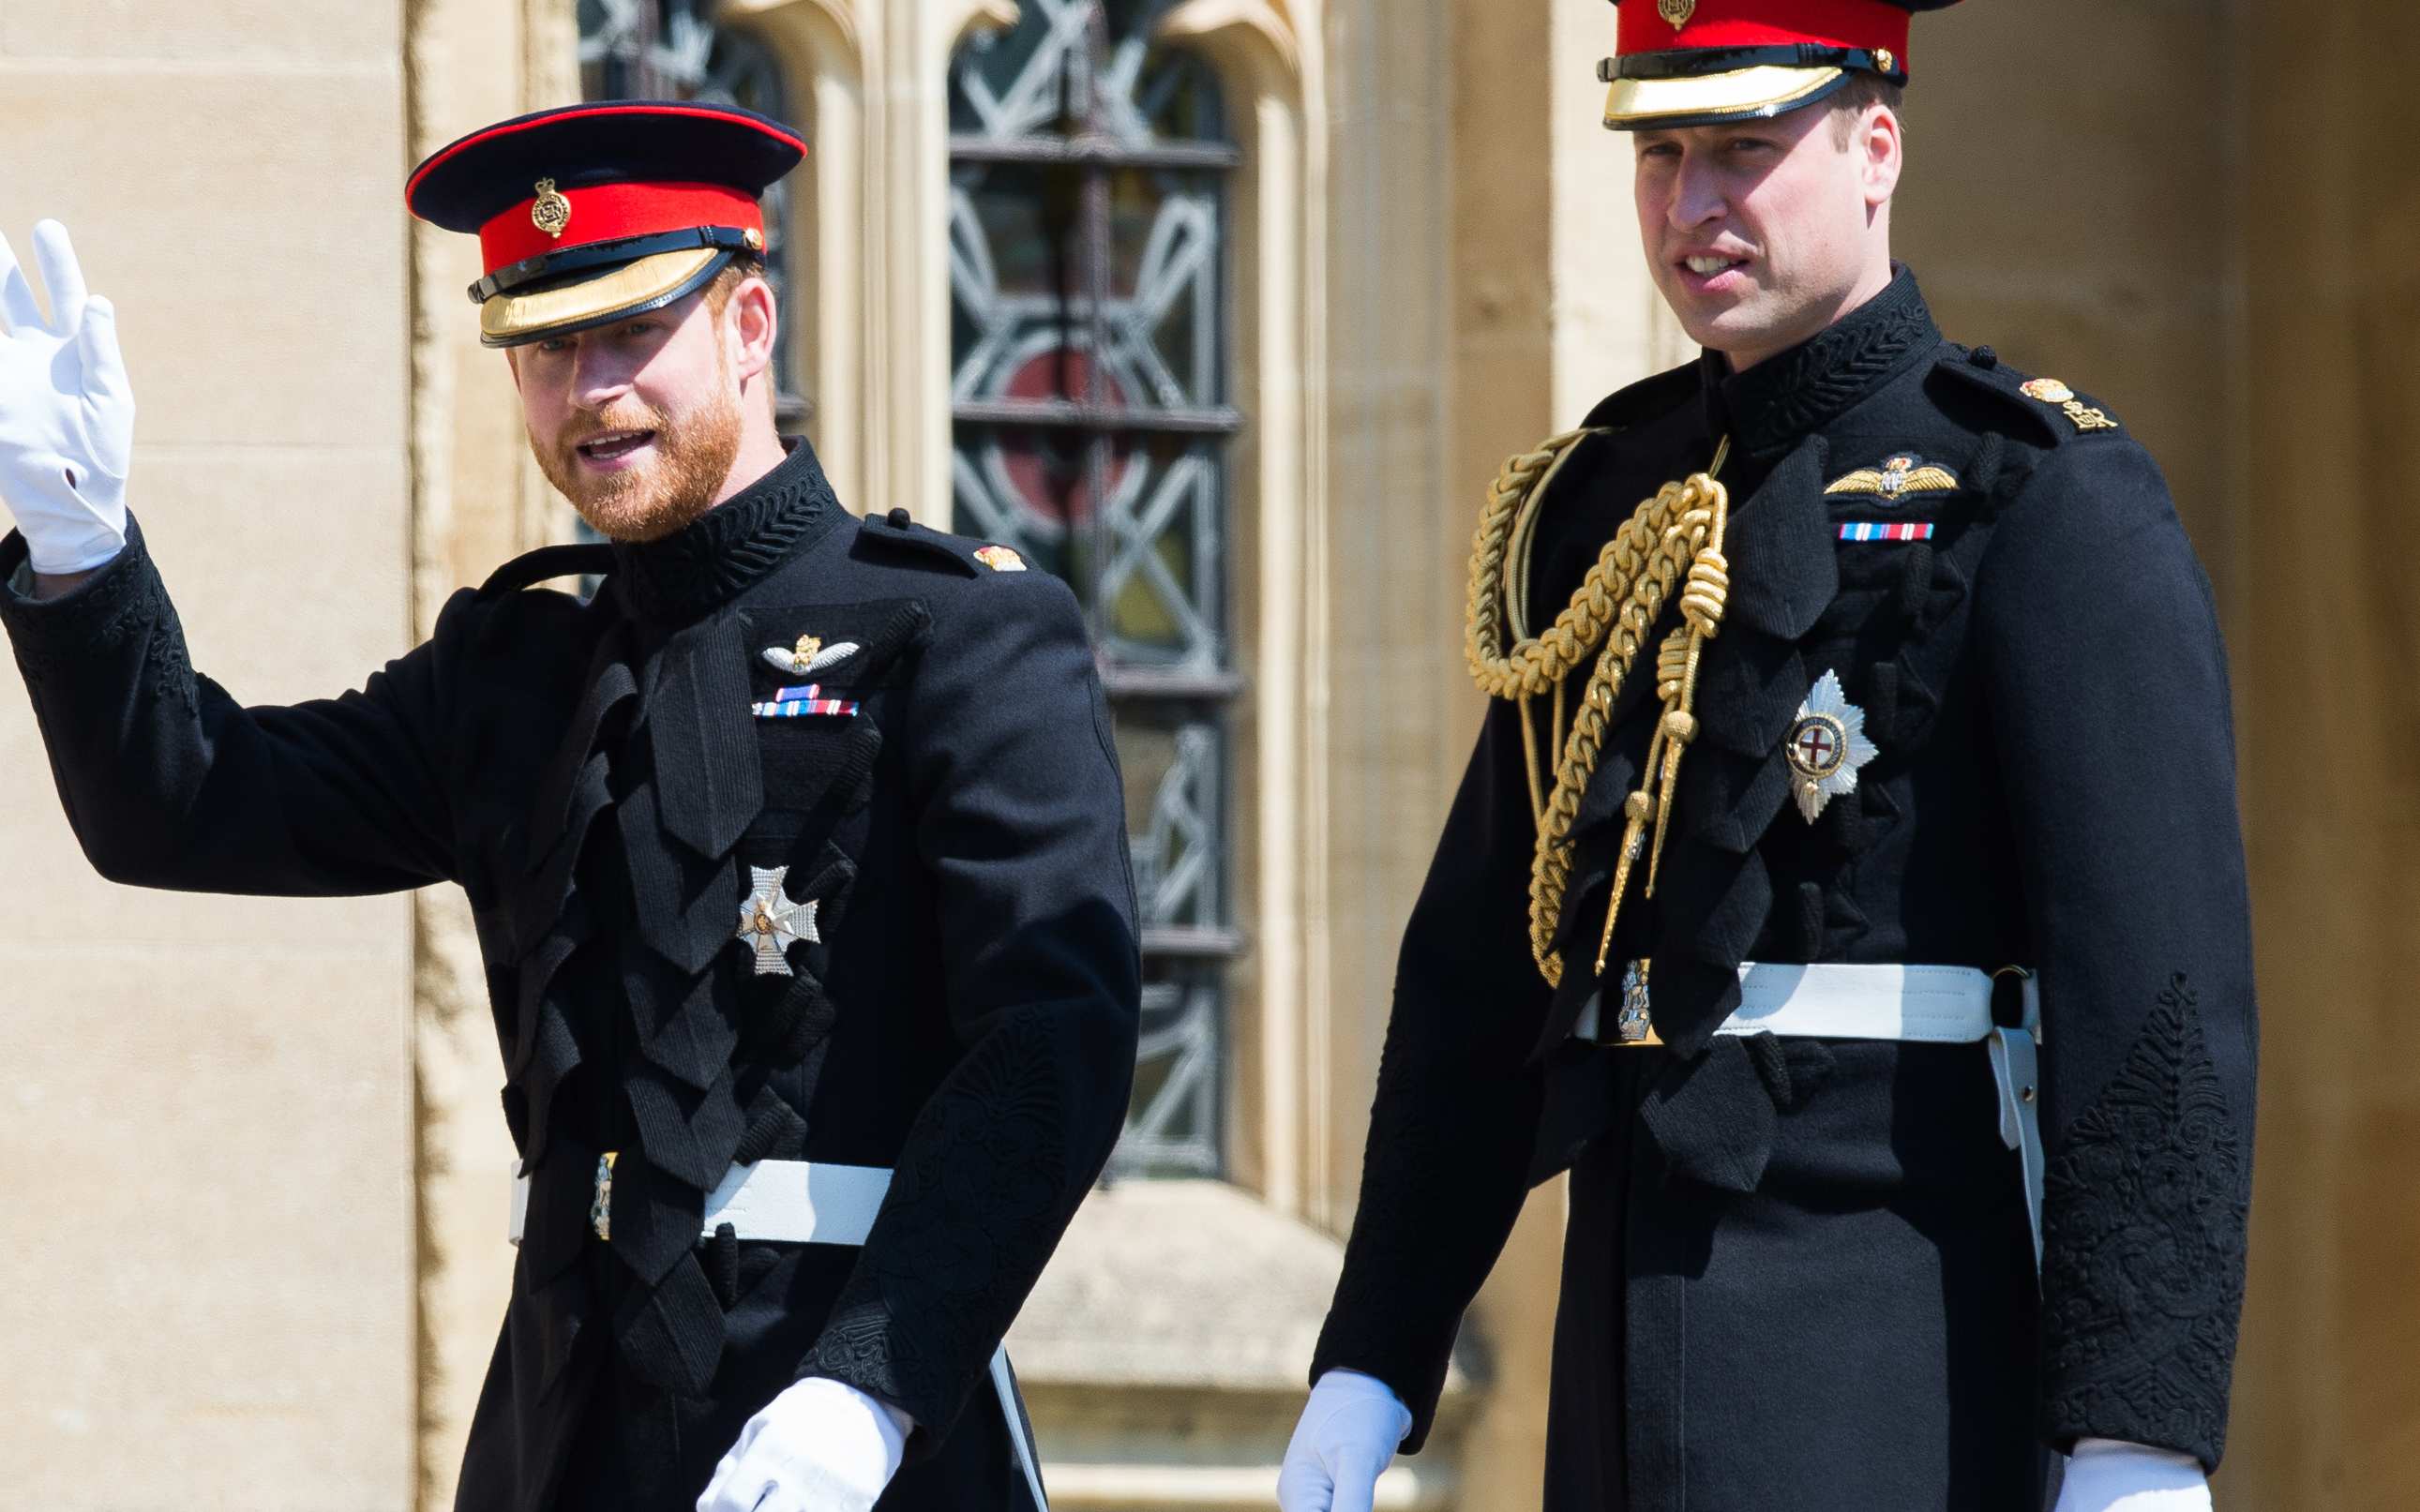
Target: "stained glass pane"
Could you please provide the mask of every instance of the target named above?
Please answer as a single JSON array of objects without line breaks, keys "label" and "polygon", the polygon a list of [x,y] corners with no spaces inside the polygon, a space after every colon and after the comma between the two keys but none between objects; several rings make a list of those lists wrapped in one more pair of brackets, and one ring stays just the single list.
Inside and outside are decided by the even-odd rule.
[{"label": "stained glass pane", "polygon": [[1069,581],[1084,604],[1117,699],[1114,706],[1145,939],[1144,1035],[1129,1123],[1114,1169],[1210,1175],[1221,1169],[1218,1120],[1225,966],[1236,939],[1227,909],[1229,753],[1223,689],[1233,685],[1224,583],[1231,416],[1223,308],[1228,177],[1223,110],[1213,73],[1195,56],[1150,39],[1170,0],[1022,0],[1016,26],[966,45],[953,63],[950,112],[954,135],[949,220],[956,528],[1012,545]]},{"label": "stained glass pane", "polygon": [[1110,1162],[1111,1172],[1146,1175],[1217,1175],[1220,1169],[1219,1098],[1222,998],[1217,969],[1199,962],[1147,962],[1141,1006],[1141,1035],[1128,1125]]},{"label": "stained glass pane", "polygon": [[1218,929],[1227,922],[1223,906],[1225,738],[1216,715],[1200,715],[1162,701],[1140,701],[1121,710],[1116,738],[1125,783],[1129,833],[1144,929]]}]

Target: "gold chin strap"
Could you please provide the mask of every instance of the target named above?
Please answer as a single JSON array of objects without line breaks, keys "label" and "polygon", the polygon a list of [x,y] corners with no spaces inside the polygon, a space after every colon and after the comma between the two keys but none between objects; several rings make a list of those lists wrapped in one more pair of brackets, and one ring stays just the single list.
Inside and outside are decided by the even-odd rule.
[{"label": "gold chin strap", "polygon": [[[1551,481],[1590,430],[1560,434],[1507,461],[1493,485],[1477,532],[1469,577],[1466,654],[1474,680],[1485,695],[1517,701],[1536,838],[1531,872],[1529,918],[1532,956],[1546,981],[1559,986],[1565,966],[1551,943],[1571,875],[1571,834],[1582,795],[1597,766],[1615,699],[1673,588],[1685,578],[1679,602],[1684,623],[1667,637],[1657,656],[1657,689],[1663,707],[1637,791],[1623,805],[1627,820],[1597,964],[1602,973],[1628,879],[1653,825],[1645,895],[1652,899],[1683,755],[1697,733],[1693,696],[1703,642],[1718,633],[1730,586],[1723,548],[1729,492],[1715,478],[1730,449],[1724,439],[1707,471],[1659,489],[1616,532],[1554,623],[1532,639],[1526,624],[1529,569],[1537,516]],[[1551,791],[1546,790],[1530,701],[1550,697]],[[1597,659],[1566,731],[1565,679],[1591,653]]]}]

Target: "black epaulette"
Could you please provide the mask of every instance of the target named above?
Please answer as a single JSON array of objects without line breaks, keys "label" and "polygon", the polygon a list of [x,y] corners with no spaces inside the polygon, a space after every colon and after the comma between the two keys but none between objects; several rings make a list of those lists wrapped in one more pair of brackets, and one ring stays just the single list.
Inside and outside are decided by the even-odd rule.
[{"label": "black epaulette", "polygon": [[1625,428],[1661,415],[1695,398],[1702,388],[1696,362],[1634,382],[1597,403],[1582,423],[1582,428],[1596,430]]},{"label": "black epaulette", "polygon": [[571,577],[602,576],[614,567],[612,547],[602,543],[555,544],[529,551],[502,564],[486,579],[479,591],[481,596],[518,591],[552,579]]},{"label": "black epaulette", "polygon": [[889,513],[865,516],[860,527],[860,541],[914,552],[926,560],[943,561],[969,577],[978,577],[1027,571],[1027,564],[1020,554],[1008,548],[938,531],[916,523],[905,508],[893,508]]},{"label": "black epaulette", "polygon": [[2120,424],[2105,409],[2056,378],[2034,378],[2001,362],[1989,346],[1967,350],[1954,346],[1936,364],[1933,371],[1994,399],[1998,411],[2019,415],[2025,436],[2055,446],[2083,437],[2123,433]]}]

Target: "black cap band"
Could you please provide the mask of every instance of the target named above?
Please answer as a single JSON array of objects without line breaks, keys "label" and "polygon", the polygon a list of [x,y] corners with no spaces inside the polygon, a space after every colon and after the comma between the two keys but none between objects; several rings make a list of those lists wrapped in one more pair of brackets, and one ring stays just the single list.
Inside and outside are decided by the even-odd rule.
[{"label": "black cap band", "polygon": [[477,305],[499,294],[540,281],[598,267],[626,263],[661,253],[699,247],[714,247],[732,252],[763,250],[750,240],[751,233],[741,228],[722,226],[701,226],[582,246],[510,265],[469,285],[469,300]]}]

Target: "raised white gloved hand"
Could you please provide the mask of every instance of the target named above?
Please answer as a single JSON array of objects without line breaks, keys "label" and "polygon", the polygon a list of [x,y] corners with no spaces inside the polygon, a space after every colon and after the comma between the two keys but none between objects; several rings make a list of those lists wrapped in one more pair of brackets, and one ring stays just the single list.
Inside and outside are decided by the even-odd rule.
[{"label": "raised white gloved hand", "polygon": [[909,1420],[896,1411],[839,1381],[813,1376],[791,1384],[749,1421],[697,1503],[697,1512],[869,1512],[901,1466]]},{"label": "raised white gloved hand", "polygon": [[2207,1479],[2194,1457],[2113,1440],[2081,1439],[2071,1458],[2055,1512],[2211,1512],[2212,1504]]},{"label": "raised white gloved hand", "polygon": [[1281,1512],[1372,1512],[1376,1482],[1413,1424],[1412,1412],[1385,1383],[1358,1371],[1332,1369],[1324,1372],[1313,1386],[1284,1457],[1276,1489]]},{"label": "raised white gloved hand", "polygon": [[6,237],[0,237],[0,315],[8,329],[0,340],[0,495],[28,543],[31,567],[39,574],[64,575],[94,569],[114,558],[126,542],[125,487],[132,449],[134,404],[119,351],[113,308],[106,300],[89,296],[67,233],[57,222],[45,220],[35,226],[34,245],[52,309],[48,320]]}]

